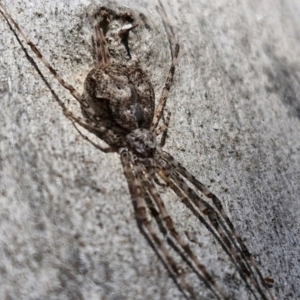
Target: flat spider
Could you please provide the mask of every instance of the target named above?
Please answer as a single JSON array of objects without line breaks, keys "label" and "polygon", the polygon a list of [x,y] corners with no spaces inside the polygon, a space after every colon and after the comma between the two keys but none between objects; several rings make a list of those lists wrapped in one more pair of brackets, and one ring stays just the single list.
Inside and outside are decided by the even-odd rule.
[{"label": "flat spider", "polygon": [[[178,255],[182,257],[186,268],[190,268],[199,279],[204,282],[214,295],[216,299],[230,299],[201,262],[190,246],[178,233],[157,189],[158,185],[169,186],[186,206],[196,215],[199,220],[211,233],[224,250],[235,265],[243,281],[256,299],[275,299],[268,286],[272,284],[272,279],[263,277],[254,259],[223,209],[221,201],[169,154],[162,149],[171,113],[164,114],[166,103],[172,84],[179,51],[179,47],[162,5],[160,8],[165,26],[169,32],[173,57],[170,69],[158,104],[155,109],[155,97],[152,85],[144,71],[136,64],[129,65],[113,62],[110,56],[105,35],[105,31],[109,28],[110,18],[117,16],[114,12],[103,7],[99,10],[96,17],[100,20],[95,25],[93,39],[93,55],[96,63],[85,79],[83,96],[79,94],[73,87],[62,79],[37,48],[28,38],[6,10],[4,6],[0,3],[2,14],[15,34],[14,26],[32,50],[64,88],[68,89],[81,106],[83,117],[77,116],[69,110],[65,106],[60,100],[56,99],[61,107],[64,114],[72,123],[80,134],[100,150],[105,152],[114,151],[119,153],[130,193],[133,201],[137,222],[142,233],[157,253],[186,299],[200,299],[186,279],[185,268],[179,265],[167,246],[168,243]],[[128,14],[117,17],[131,20],[118,31],[119,42],[125,46],[129,59],[131,56],[127,41],[130,31],[137,26]],[[76,125],[80,125],[107,143],[109,148],[104,149],[97,145],[82,134]],[[151,212],[155,218],[162,233],[170,236],[166,242],[159,237],[150,219]],[[30,62],[37,68],[34,61]]]}]

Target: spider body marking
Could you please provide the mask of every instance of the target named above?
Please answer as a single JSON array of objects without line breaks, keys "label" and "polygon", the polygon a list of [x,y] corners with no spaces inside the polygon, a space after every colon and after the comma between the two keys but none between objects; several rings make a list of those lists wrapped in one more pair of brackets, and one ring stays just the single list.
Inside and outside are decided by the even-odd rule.
[{"label": "spider body marking", "polygon": [[139,128],[150,128],[153,118],[155,105],[154,96],[154,92],[151,84],[145,73],[138,67],[134,65],[129,67],[125,65],[115,64],[103,64],[89,71],[84,84],[85,90],[83,96],[86,101],[94,111],[94,116],[102,120],[111,120],[110,127],[120,127],[125,130],[130,131]]}]

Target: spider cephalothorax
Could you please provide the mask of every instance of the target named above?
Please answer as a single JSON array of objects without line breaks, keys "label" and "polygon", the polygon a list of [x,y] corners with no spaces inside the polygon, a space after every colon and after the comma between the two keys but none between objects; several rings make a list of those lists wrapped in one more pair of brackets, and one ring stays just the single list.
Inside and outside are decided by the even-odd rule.
[{"label": "spider cephalothorax", "polygon": [[[64,114],[74,125],[78,132],[100,150],[106,150],[97,145],[79,131],[75,124],[78,124],[105,141],[114,151],[118,151],[135,209],[136,219],[142,232],[161,259],[180,290],[187,299],[199,299],[199,296],[191,285],[187,282],[184,269],[188,269],[207,285],[216,299],[229,299],[229,298],[197,256],[190,246],[177,231],[171,218],[157,189],[160,180],[173,191],[215,238],[235,266],[242,280],[256,299],[261,298],[265,300],[274,299],[268,285],[273,282],[271,278],[264,279],[257,264],[226,214],[221,201],[169,154],[162,150],[163,142],[158,143],[156,136],[166,132],[168,125],[169,115],[163,118],[165,106],[172,83],[179,50],[179,46],[162,6],[161,10],[165,27],[169,29],[173,57],[168,76],[156,109],[154,111],[154,92],[150,81],[141,67],[136,64],[129,66],[111,61],[105,36],[113,17],[122,18],[108,9],[100,9],[99,14],[102,18],[95,26],[93,39],[95,66],[85,79],[85,90],[82,96],[69,84],[64,81],[42,55],[33,43],[26,36],[0,2],[0,11],[10,25],[11,22],[34,52],[64,88],[68,89],[81,106],[84,117],[76,115],[68,109],[57,99],[62,108]],[[123,25],[119,30],[120,43],[124,44],[127,52],[129,51],[126,39],[130,31],[137,26],[133,24],[134,18],[129,17],[125,12],[123,19],[128,20],[130,24]],[[168,233],[168,240],[161,238],[148,216],[153,212],[162,234]],[[178,265],[178,259],[182,258],[185,268]]]},{"label": "spider cephalothorax", "polygon": [[156,137],[150,130],[144,129],[138,129],[134,130],[126,136],[126,138],[129,148],[133,150],[135,152],[143,157],[149,157],[154,155],[157,145]]}]

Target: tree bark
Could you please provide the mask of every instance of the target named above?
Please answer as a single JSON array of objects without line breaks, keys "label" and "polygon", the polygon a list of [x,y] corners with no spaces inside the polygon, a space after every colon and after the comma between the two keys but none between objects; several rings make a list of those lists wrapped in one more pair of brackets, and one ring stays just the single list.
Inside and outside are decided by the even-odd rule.
[{"label": "tree bark", "polygon": [[[223,201],[226,211],[258,263],[263,274],[276,280],[273,290],[277,299],[299,299],[300,272],[299,268],[300,172],[300,80],[300,31],[299,6],[296,0],[278,1],[190,1],[186,0],[163,4],[181,46],[174,82],[167,104],[172,116],[166,147],[168,151]],[[138,230],[129,194],[118,155],[102,153],[82,138],[62,113],[53,96],[24,54],[4,19],[0,15],[1,37],[0,55],[1,131],[0,198],[1,204],[0,299],[182,299],[182,295],[152,249]],[[46,1],[34,4],[28,0],[21,4],[17,1],[6,1],[5,5],[20,26],[64,79],[81,91],[84,78],[93,65],[89,45],[92,30],[90,13],[103,4],[96,1]],[[137,44],[132,47],[153,84],[158,100],[171,63],[169,40],[155,1],[116,1],[105,2],[106,8],[131,11],[139,20],[139,26],[132,35]],[[226,255],[211,236],[172,193],[161,189],[168,209],[182,235],[193,236],[196,242],[191,243],[201,259],[225,291],[239,299],[252,299]],[[54,90],[79,115],[78,106],[68,92],[60,86],[29,50]],[[205,286],[195,286],[200,299],[212,299]]]}]

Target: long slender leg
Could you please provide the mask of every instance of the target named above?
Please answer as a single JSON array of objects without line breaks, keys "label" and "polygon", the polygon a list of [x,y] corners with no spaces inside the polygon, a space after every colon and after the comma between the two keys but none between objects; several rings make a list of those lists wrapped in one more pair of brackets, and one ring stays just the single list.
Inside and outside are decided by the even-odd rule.
[{"label": "long slender leg", "polygon": [[254,295],[256,299],[258,299],[257,298],[248,282],[247,283],[247,278],[241,267],[237,265],[236,258],[235,258],[230,250],[231,246],[229,247],[227,246],[229,242],[229,241],[226,237],[224,238],[222,233],[220,237],[218,233],[218,232],[214,230],[213,229],[195,207],[191,202],[188,196],[186,196],[178,186],[171,180],[171,176],[167,173],[162,171],[159,171],[159,175],[181,200],[193,213],[213,236],[214,236],[217,241],[230,258],[234,264],[238,267],[238,271],[241,277],[244,281],[249,289]]},{"label": "long slender leg", "polygon": [[[232,240],[232,233],[228,234],[228,231],[225,230],[221,220],[219,216],[213,207],[206,202],[189,187],[187,185],[180,176],[176,174],[176,171],[171,173],[167,173],[165,177],[171,178],[174,182],[182,191],[190,199],[191,199],[201,212],[208,217],[209,221],[218,233],[221,239],[224,243],[228,249],[228,250],[234,258],[239,266],[246,277],[241,277],[244,279],[248,278],[250,282],[256,289],[262,297],[264,299],[268,299],[265,294],[262,290],[247,261],[243,256],[243,251],[237,247],[236,243]],[[162,171],[165,173],[167,171]],[[241,255],[238,253],[240,251]]]},{"label": "long slender leg", "polygon": [[180,236],[176,230],[174,226],[173,221],[168,213],[162,200],[155,188],[146,171],[146,170],[138,172],[140,176],[143,180],[143,183],[147,188],[151,196],[155,202],[160,211],[161,217],[167,228],[170,233],[176,241],[190,258],[194,262],[198,269],[201,273],[204,281],[211,289],[216,295],[220,295],[224,299],[228,299],[228,298],[215,282],[211,275],[209,273],[204,265],[200,263],[198,258],[191,249],[189,245],[185,242],[183,240]]},{"label": "long slender leg", "polygon": [[77,132],[81,135],[82,138],[86,140],[90,143],[96,148],[101,151],[105,153],[108,153],[115,152],[115,148],[111,147],[104,148],[100,146],[93,142],[90,138],[83,134],[77,126],[75,122],[76,121],[72,121],[72,123]]},{"label": "long slender leg", "polygon": [[[94,145],[98,149],[104,152],[111,152],[115,150],[111,148],[105,149],[94,143],[88,138],[82,134],[75,124],[76,122],[86,129],[90,131],[95,131],[102,134],[106,136],[106,142],[111,146],[119,144],[120,140],[118,136],[111,130],[105,127],[106,126],[101,126],[100,122],[94,123],[90,121],[85,121],[80,117],[76,117],[72,112],[67,109],[65,105],[60,99],[51,87],[49,83],[40,70],[37,64],[29,54],[25,47],[24,47],[17,34],[10,23],[8,21],[4,13],[0,10],[1,13],[7,21],[9,26],[25,54],[27,58],[36,70],[41,77],[44,82],[51,92],[56,101],[62,109],[64,114],[72,123],[75,128],[80,134],[83,137]],[[2,5],[0,2],[0,8]]]},{"label": "long slender leg", "polygon": [[159,6],[159,8],[157,7],[158,12],[162,14],[162,19],[164,27],[168,35],[169,42],[172,58],[174,57],[174,50],[176,49],[172,48],[177,44],[177,40],[176,36],[174,32],[173,26],[172,26],[168,16],[162,3],[160,0],[158,0]]},{"label": "long slender leg", "polygon": [[169,252],[157,235],[151,223],[147,217],[147,212],[145,199],[145,195],[142,194],[144,190],[142,186],[140,181],[136,175],[134,171],[132,162],[130,157],[131,153],[125,148],[121,148],[119,152],[120,154],[124,172],[132,199],[135,203],[137,221],[147,233],[150,237],[151,241],[158,249],[159,254],[163,259],[164,264],[167,265],[169,271],[172,277],[175,281],[178,286],[187,299],[196,299],[193,293],[191,288],[185,280],[183,271],[177,264],[171,256]]},{"label": "long slender leg", "polygon": [[[164,124],[163,124],[156,129],[154,133],[155,133],[156,136],[158,136],[166,131],[167,131],[169,125],[171,114],[171,112],[165,108],[165,111],[167,111],[167,115],[165,121],[164,119]],[[162,145],[161,146],[162,148]]]},{"label": "long slender leg", "polygon": [[[169,37],[169,39],[171,46],[172,61],[171,65],[165,84],[159,101],[156,109],[151,127],[151,130],[154,131],[158,125],[159,122],[162,116],[163,112],[169,93],[170,90],[172,86],[175,70],[177,63],[179,51],[179,45],[175,37],[175,35],[172,26],[171,26],[166,14],[161,3],[160,4],[161,10],[163,14],[162,18],[163,20],[164,25]],[[173,47],[174,45],[174,49],[173,51]]]},{"label": "long slender leg", "polygon": [[94,30],[95,30],[94,37],[94,43],[95,47],[94,51],[96,55],[97,63],[99,66],[102,65],[106,65],[111,63],[110,60],[109,54],[105,37],[104,36],[103,31],[98,24],[96,24]]},{"label": "long slender leg", "polygon": [[166,81],[165,85],[163,89],[162,94],[155,112],[151,128],[152,131],[155,130],[162,116],[163,111],[166,103],[167,98],[173,82],[173,79],[175,71],[175,67],[177,63],[178,56],[179,50],[179,44],[175,44],[175,51],[171,66]]},{"label": "long slender leg", "polygon": [[82,105],[83,109],[87,111],[90,115],[94,115],[94,111],[93,110],[86,102],[77,91],[73,86],[66,82],[64,80],[43,56],[36,46],[31,42],[27,36],[22,30],[17,23],[11,16],[7,11],[4,6],[0,2],[0,6],[1,10],[0,11],[6,20],[9,24],[12,23],[17,30],[21,35],[25,41],[30,47],[37,57],[46,67],[54,76],[57,81],[72,94],[73,97]]},{"label": "long slender leg", "polygon": [[201,198],[185,185],[185,183],[181,182],[179,177],[175,178],[173,177],[174,182],[180,187],[182,191],[185,191],[189,199],[192,199],[193,203],[198,206],[199,211],[203,212],[203,215],[207,215],[208,219],[210,223],[215,229],[219,235],[221,240],[223,241],[232,257],[233,257],[240,268],[243,279],[248,286],[247,278],[250,282],[261,295],[265,300],[267,299],[264,293],[261,289],[254,276],[249,269],[247,264],[245,264],[238,252],[240,251],[234,248],[234,245],[226,235],[226,230],[225,232],[220,222],[219,218],[214,209],[210,206],[205,204],[205,203]]},{"label": "long slender leg", "polygon": [[89,120],[85,120],[81,117],[76,116],[70,111],[65,110],[67,111],[63,111],[64,115],[72,122],[74,122],[78,124],[89,131],[93,133],[97,132],[101,134],[106,137],[105,140],[111,147],[119,147],[123,145],[123,142],[121,138],[117,135],[110,129],[106,127],[101,125],[101,122],[96,122],[98,123]]},{"label": "long slender leg", "polygon": [[[194,213],[198,218],[205,226],[214,236],[230,258],[237,267],[242,279],[243,279],[249,289],[254,295],[257,298],[254,292],[248,282],[249,279],[251,283],[260,294],[262,294],[264,299],[266,298],[263,292],[245,264],[241,258],[238,250],[235,249],[233,245],[231,240],[226,236],[226,232],[220,224],[219,219],[214,210],[211,206],[206,203],[196,194],[183,182],[181,182],[179,177],[176,177],[176,174],[172,174],[164,172],[161,172],[160,175],[165,181],[182,200]],[[190,198],[193,203],[201,213],[203,215],[199,215],[192,210],[194,209],[190,207]],[[205,219],[205,217],[208,217],[208,222],[212,225],[209,225]],[[213,227],[215,231],[212,230]]]},{"label": "long slender leg", "polygon": [[220,200],[216,195],[209,191],[207,187],[199,181],[191,174],[169,154],[164,152],[164,156],[170,161],[173,167],[184,177],[188,180],[208,198],[212,199],[213,203],[217,209],[220,213],[225,222],[229,228],[233,236],[239,244],[241,248],[242,254],[246,259],[253,266],[263,285],[267,290],[270,296],[273,300],[275,299],[269,287],[269,280],[267,283],[262,275],[256,262],[254,258],[247,248],[245,244],[240,236],[237,232],[228,216],[226,214],[222,204]]}]

